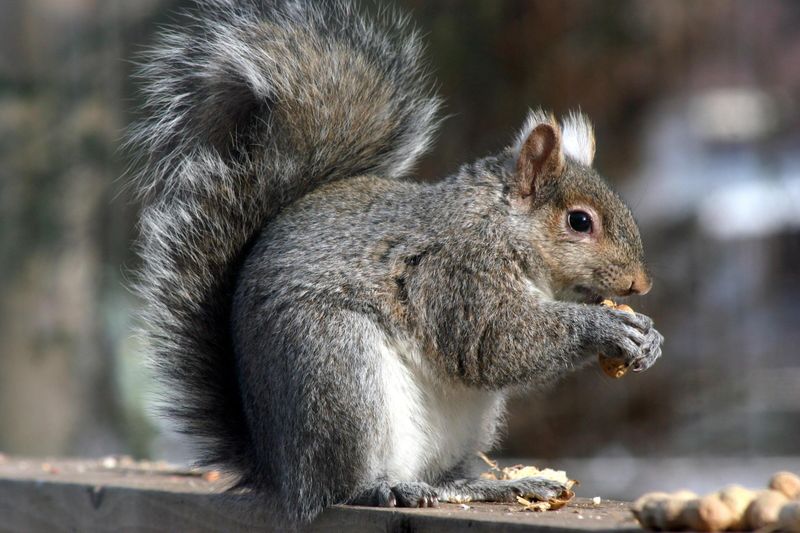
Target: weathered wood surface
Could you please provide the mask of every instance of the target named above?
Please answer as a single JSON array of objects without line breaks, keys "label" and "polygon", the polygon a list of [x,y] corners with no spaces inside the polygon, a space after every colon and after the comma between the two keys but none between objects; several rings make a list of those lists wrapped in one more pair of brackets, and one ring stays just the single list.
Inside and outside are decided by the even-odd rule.
[{"label": "weathered wood surface", "polygon": [[[203,472],[182,470],[156,463],[139,463],[111,458],[99,461],[0,459],[0,532],[121,532],[134,531],[163,532],[192,531],[257,532],[278,531],[274,521],[255,499],[245,494],[224,493],[225,482]],[[340,506],[328,509],[308,530],[315,532],[452,532],[457,531],[530,532],[626,530],[637,529],[625,503],[608,501],[595,506],[591,500],[578,499],[563,510],[540,513],[527,512],[509,504],[471,504],[468,508],[446,503],[435,509],[380,509]]]}]

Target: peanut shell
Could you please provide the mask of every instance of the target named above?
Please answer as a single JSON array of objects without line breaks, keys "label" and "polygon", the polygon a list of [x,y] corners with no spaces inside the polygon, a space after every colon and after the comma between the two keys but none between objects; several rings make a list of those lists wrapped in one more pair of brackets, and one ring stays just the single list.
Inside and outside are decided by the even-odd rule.
[{"label": "peanut shell", "polygon": [[668,521],[667,514],[667,504],[670,500],[670,495],[663,492],[655,492],[645,494],[635,501],[632,506],[632,512],[643,528],[654,530],[667,530],[666,525]]},{"label": "peanut shell", "polygon": [[734,519],[728,529],[739,531],[745,530],[747,525],[746,516],[746,512],[748,507],[757,496],[756,492],[745,488],[739,485],[729,485],[718,493],[720,499],[732,512]]},{"label": "peanut shell", "polygon": [[774,525],[777,521],[782,507],[788,500],[783,493],[773,490],[764,490],[758,492],[756,497],[747,508],[746,515],[746,519],[749,529],[755,530]]},{"label": "peanut shell", "polygon": [[800,533],[800,501],[794,501],[784,504],[782,507],[779,514],[778,527],[781,531],[793,533]]},{"label": "peanut shell", "polygon": [[681,522],[687,526],[690,530],[697,531],[723,531],[729,528],[735,520],[733,513],[729,507],[721,500],[718,493],[713,493],[706,496],[686,502],[681,518]]},{"label": "peanut shell", "polygon": [[792,499],[800,497],[800,477],[791,472],[783,471],[773,475],[769,482],[769,488],[783,493],[787,498]]}]

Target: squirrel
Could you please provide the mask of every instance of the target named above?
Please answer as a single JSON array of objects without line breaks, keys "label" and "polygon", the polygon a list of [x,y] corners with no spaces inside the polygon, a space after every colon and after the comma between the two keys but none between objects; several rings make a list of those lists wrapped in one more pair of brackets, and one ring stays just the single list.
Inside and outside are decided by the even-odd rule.
[{"label": "squirrel", "polygon": [[573,112],[560,121],[540,110],[532,111],[510,145],[432,184],[408,177],[438,128],[440,99],[433,93],[420,39],[405,17],[384,10],[369,19],[349,0],[201,0],[184,27],[167,29],[143,61],[144,112],[129,139],[142,158],[135,184],[143,199],[139,243],[142,265],[137,288],[145,302],[144,319],[152,359],[170,397],[166,410],[196,442],[202,464],[218,466],[235,475],[235,486],[264,496],[287,523],[305,524],[330,505],[340,503],[380,506],[435,506],[441,501],[512,501],[521,493],[549,499],[563,490],[561,483],[536,477],[506,482],[469,477],[473,453],[491,448],[501,427],[506,397],[521,389],[543,389],[604,353],[621,357],[637,371],[648,369],[660,355],[663,340],[649,317],[594,305],[605,297],[647,293],[650,287],[639,231],[629,209],[592,167],[595,149],[593,129],[586,116]]}]

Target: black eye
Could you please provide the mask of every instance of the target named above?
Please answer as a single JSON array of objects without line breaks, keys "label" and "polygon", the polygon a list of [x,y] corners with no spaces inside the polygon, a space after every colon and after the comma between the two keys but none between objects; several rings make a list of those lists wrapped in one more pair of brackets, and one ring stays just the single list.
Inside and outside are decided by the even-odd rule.
[{"label": "black eye", "polygon": [[592,229],[592,219],[590,215],[584,211],[571,211],[568,215],[568,222],[570,227],[575,231],[581,233],[589,233]]}]

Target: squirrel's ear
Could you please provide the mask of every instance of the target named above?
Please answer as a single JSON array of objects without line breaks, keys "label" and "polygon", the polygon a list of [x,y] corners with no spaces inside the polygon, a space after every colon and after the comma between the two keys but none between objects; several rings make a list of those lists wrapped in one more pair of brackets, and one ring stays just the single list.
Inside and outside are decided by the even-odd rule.
[{"label": "squirrel's ear", "polygon": [[517,144],[518,149],[517,153],[516,170],[514,179],[517,194],[524,198],[535,194],[537,186],[543,179],[560,176],[563,172],[565,163],[561,145],[561,133],[560,129],[555,121],[541,122],[530,130],[526,137],[520,138]]},{"label": "squirrel's ear", "polygon": [[561,121],[562,141],[563,150],[566,156],[579,163],[588,167],[592,166],[595,153],[595,141],[593,127],[589,119],[581,113],[570,112],[568,116]]}]

